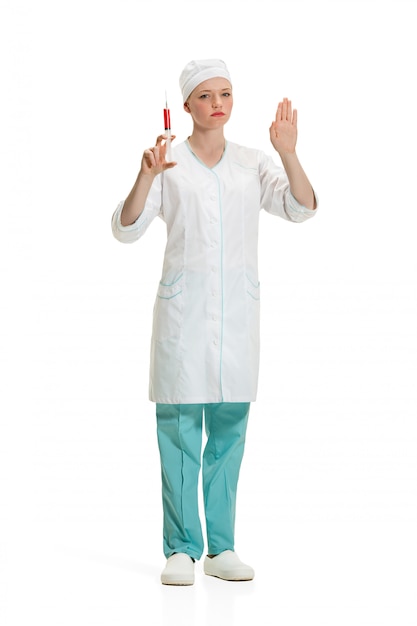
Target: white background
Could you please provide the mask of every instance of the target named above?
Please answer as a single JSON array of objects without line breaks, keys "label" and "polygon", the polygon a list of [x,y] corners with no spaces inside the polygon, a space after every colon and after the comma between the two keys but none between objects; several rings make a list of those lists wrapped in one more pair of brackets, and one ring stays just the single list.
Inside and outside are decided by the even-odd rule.
[{"label": "white background", "polygon": [[[40,623],[45,626],[263,624],[342,626],[417,626],[417,496],[416,491],[417,387],[416,188],[415,1],[210,1],[144,2],[129,0],[1,1],[1,206],[0,253],[1,288],[0,563],[0,623],[5,626]],[[140,243],[124,247],[111,236],[110,215],[134,182],[142,153],[161,131],[165,93],[167,89],[173,129],[180,142],[192,130],[183,110],[177,77],[190,58],[223,57],[233,77],[235,106],[226,137],[272,154],[268,131],[278,100],[287,95],[299,110],[298,154],[320,198],[320,211],[312,221],[298,226],[262,214],[260,237],[260,274],[262,289],[262,359],[259,397],[252,409],[238,502],[236,550],[257,572],[253,583],[232,584],[203,576],[200,562],[194,588],[163,588],[158,579],[163,566],[159,467],[153,405],[147,400],[148,360],[152,307],[161,268],[165,234],[162,222],[156,221]]]}]

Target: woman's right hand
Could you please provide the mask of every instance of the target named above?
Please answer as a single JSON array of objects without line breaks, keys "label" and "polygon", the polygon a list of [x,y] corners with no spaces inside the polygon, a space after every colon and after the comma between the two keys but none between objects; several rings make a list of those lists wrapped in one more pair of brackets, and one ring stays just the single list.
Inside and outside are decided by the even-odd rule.
[{"label": "woman's right hand", "polygon": [[[177,163],[173,161],[169,162],[165,161],[166,153],[166,145],[167,135],[163,134],[157,137],[155,146],[144,151],[141,164],[141,171],[143,174],[156,176],[165,170],[174,167]],[[171,141],[175,140],[175,135],[171,135]]]},{"label": "woman's right hand", "polygon": [[[141,168],[132,189],[129,194],[124,203],[120,218],[122,226],[127,226],[133,224],[143,212],[148,194],[156,175],[167,169],[174,167],[178,163],[174,162],[168,162],[165,160],[166,152],[166,141],[168,137],[166,134],[158,136],[155,146],[144,151],[141,164]],[[170,140],[175,138],[174,134]]]}]

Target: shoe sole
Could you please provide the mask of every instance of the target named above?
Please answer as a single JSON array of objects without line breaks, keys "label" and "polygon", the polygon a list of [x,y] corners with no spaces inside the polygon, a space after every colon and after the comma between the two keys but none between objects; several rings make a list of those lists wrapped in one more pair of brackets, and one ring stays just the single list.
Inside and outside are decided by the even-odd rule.
[{"label": "shoe sole", "polygon": [[249,581],[253,580],[254,576],[234,576],[236,577],[221,576],[221,575],[208,572],[205,572],[206,575],[218,578],[222,580],[234,582],[240,582]]},{"label": "shoe sole", "polygon": [[190,586],[194,584],[194,580],[193,582],[187,581],[162,581],[160,582],[164,585],[171,586]]}]

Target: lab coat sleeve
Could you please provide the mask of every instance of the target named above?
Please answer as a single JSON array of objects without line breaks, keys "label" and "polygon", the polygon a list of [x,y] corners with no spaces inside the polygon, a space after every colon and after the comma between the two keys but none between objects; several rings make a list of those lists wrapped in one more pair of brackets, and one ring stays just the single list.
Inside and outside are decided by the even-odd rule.
[{"label": "lab coat sleeve", "polygon": [[276,165],[272,159],[266,155],[261,153],[259,165],[259,170],[261,185],[261,207],[271,214],[276,215],[293,222],[302,222],[312,217],[316,214],[318,204],[318,200],[315,193],[316,203],[316,209],[310,209],[300,204],[292,194],[290,190],[289,182],[284,168]]},{"label": "lab coat sleeve", "polygon": [[157,176],[149,192],[143,212],[141,214],[133,224],[125,226],[121,225],[121,214],[124,205],[124,201],[120,202],[113,214],[111,222],[113,235],[119,241],[123,243],[133,243],[143,236],[150,224],[156,216],[161,215],[162,211],[162,189],[160,177]]}]

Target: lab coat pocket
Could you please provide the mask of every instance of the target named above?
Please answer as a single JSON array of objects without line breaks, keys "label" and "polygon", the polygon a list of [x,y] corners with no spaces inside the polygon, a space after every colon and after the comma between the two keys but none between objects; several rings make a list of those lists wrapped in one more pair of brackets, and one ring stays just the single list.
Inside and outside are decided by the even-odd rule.
[{"label": "lab coat pocket", "polygon": [[159,285],[154,310],[154,322],[153,335],[155,340],[161,342],[171,338],[180,338],[183,316],[183,275],[181,274],[171,282],[166,282],[163,278]]},{"label": "lab coat pocket", "polygon": [[260,282],[257,280],[252,279],[252,278],[247,275],[246,276],[246,289],[248,294],[253,300],[258,301],[260,300]]},{"label": "lab coat pocket", "polygon": [[260,328],[260,282],[246,275],[246,291],[247,295],[246,300],[247,322],[247,335],[249,355],[250,355],[249,362],[252,364],[253,372],[257,372],[259,367]]}]

